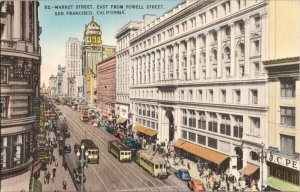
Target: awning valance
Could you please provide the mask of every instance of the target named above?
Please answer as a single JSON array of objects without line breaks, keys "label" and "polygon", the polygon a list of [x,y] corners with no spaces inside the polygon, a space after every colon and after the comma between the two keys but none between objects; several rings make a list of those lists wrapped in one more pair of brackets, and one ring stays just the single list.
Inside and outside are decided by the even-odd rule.
[{"label": "awning valance", "polygon": [[286,181],[278,179],[279,178],[272,177],[268,177],[267,181],[267,185],[272,188],[280,191],[300,191],[300,187]]},{"label": "awning valance", "polygon": [[249,176],[255,172],[255,171],[259,169],[260,168],[256,165],[252,164],[247,164],[245,167],[238,171],[241,173],[245,175]]},{"label": "awning valance", "polygon": [[118,121],[116,122],[123,123],[128,119],[120,117],[116,120]]},{"label": "awning valance", "polygon": [[142,133],[152,137],[153,136],[158,134],[158,131],[157,131],[150,129],[138,124],[135,124],[134,127],[135,130]]},{"label": "awning valance", "polygon": [[202,158],[219,165],[220,164],[225,160],[229,157],[228,156],[224,154],[220,153],[210,149],[197,145],[190,142],[179,139],[179,140],[176,141],[175,146],[182,149],[186,151]]}]

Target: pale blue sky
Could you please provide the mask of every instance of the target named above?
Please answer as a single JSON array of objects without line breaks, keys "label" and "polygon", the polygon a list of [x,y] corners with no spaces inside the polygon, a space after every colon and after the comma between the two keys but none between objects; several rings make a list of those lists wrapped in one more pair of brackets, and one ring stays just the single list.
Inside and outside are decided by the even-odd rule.
[{"label": "pale blue sky", "polygon": [[[80,0],[40,0],[39,13],[39,21],[42,28],[42,33],[40,37],[40,41],[42,50],[41,83],[45,82],[47,86],[51,74],[57,74],[57,64],[65,65],[65,44],[69,37],[77,37],[81,42],[83,38],[84,26],[91,21],[92,15],[78,15],[74,16],[66,15],[67,11],[86,11],[84,10],[76,9],[76,5],[93,5],[93,9],[85,10],[88,11],[92,11],[94,18],[101,26],[103,44],[110,45],[116,45],[115,35],[118,29],[119,29],[130,21],[142,21],[144,14],[155,14],[160,17],[165,12],[166,12],[183,0],[84,0],[86,1]],[[109,14],[107,15],[97,15],[97,11],[106,11],[109,10],[125,10],[125,15],[119,15]],[[127,5],[138,5],[143,6],[144,9],[112,9],[110,5],[123,5],[124,7]],[[71,9],[55,9],[54,5],[73,5]],[[147,9],[147,5],[162,5],[162,9]],[[65,15],[61,16],[55,16],[55,12],[60,12],[64,10]],[[100,6],[107,5],[107,9],[97,9],[97,5]],[[54,7],[50,9],[46,9],[45,6]]]}]

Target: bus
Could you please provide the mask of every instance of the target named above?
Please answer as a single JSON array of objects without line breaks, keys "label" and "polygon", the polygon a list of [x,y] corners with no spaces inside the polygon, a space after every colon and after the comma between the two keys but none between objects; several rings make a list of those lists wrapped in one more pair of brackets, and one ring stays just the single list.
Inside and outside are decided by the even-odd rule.
[{"label": "bus", "polygon": [[124,162],[130,162],[132,158],[131,157],[131,149],[129,148],[118,140],[113,140],[108,142],[108,151],[114,155],[119,161]]},{"label": "bus", "polygon": [[98,164],[99,162],[99,150],[97,146],[96,146],[92,140],[88,139],[82,139],[81,142],[81,144],[85,145],[85,150],[89,151],[88,152],[88,162],[90,163],[94,163]]},{"label": "bus", "polygon": [[160,179],[165,179],[169,176],[168,175],[165,163],[165,159],[161,157],[153,152],[148,150],[138,150],[136,156],[136,163],[149,172],[151,175]]}]

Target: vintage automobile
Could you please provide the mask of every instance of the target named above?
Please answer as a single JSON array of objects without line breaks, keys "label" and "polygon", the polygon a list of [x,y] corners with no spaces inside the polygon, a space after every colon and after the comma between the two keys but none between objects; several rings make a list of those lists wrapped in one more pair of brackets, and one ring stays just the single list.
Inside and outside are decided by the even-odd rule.
[{"label": "vintage automobile", "polygon": [[185,181],[190,181],[191,179],[189,172],[187,169],[180,169],[175,172],[175,176],[176,176],[182,180]]},{"label": "vintage automobile", "polygon": [[71,145],[67,144],[65,144],[64,148],[64,152],[67,153],[71,153]]},{"label": "vintage automobile", "polygon": [[190,190],[197,192],[201,192],[205,191],[205,189],[204,185],[200,180],[196,179],[191,179],[193,180],[189,181],[187,185]]},{"label": "vintage automobile", "polygon": [[64,131],[64,136],[65,138],[69,138],[70,136],[70,132],[67,130]]},{"label": "vintage automobile", "polygon": [[115,137],[121,140],[125,137],[124,134],[125,133],[119,132],[118,132],[114,134]]},{"label": "vintage automobile", "polygon": [[[77,183],[79,183],[77,184],[81,183],[82,175],[82,170],[80,167],[73,170],[73,176],[76,182]],[[83,173],[83,181],[85,184],[86,179],[85,175]]]}]

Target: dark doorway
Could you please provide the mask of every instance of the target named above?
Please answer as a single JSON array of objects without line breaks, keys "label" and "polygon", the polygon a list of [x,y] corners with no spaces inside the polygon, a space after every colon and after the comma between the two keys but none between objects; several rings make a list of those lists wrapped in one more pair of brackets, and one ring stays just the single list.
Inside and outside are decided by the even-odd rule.
[{"label": "dark doorway", "polygon": [[236,147],[235,149],[237,157],[237,170],[239,170],[243,168],[243,152],[241,148],[240,147]]},{"label": "dark doorway", "polygon": [[169,123],[169,142],[172,141],[173,141],[174,137],[174,120],[173,115],[171,111],[167,111],[166,114],[167,119],[168,117]]}]

